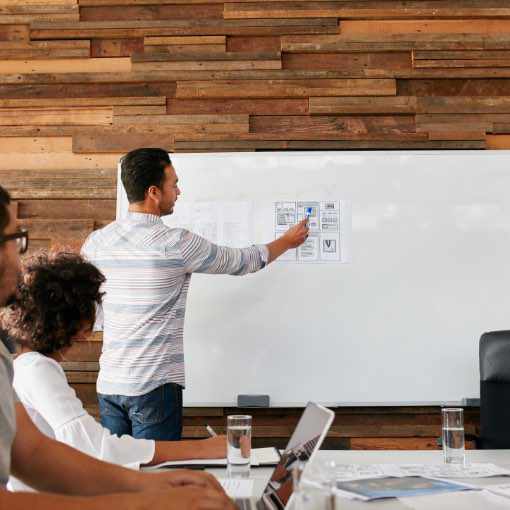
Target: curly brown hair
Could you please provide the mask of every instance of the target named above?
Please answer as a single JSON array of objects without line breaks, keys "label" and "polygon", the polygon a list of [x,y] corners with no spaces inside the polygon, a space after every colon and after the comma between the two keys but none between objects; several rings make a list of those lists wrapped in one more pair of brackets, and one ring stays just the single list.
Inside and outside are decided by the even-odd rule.
[{"label": "curly brown hair", "polygon": [[3,314],[2,320],[3,326],[21,345],[43,354],[51,354],[71,345],[73,337],[88,324],[92,325],[95,319],[96,304],[101,304],[103,293],[99,290],[106,278],[97,268],[77,254],[61,252],[59,253],[39,253],[23,261],[23,275],[18,287],[15,301]]}]

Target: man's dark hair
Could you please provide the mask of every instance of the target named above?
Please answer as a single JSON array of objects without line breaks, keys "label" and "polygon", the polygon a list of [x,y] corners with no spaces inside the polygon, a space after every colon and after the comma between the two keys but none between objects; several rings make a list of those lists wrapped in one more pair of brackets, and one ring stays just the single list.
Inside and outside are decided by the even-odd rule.
[{"label": "man's dark hair", "polygon": [[157,148],[142,148],[131,151],[121,159],[121,180],[126,192],[129,203],[142,202],[145,198],[145,194],[148,188],[154,185],[158,187],[162,186],[164,179],[164,170],[171,162],[167,151]]},{"label": "man's dark hair", "polygon": [[51,354],[72,344],[72,338],[85,326],[94,322],[96,305],[101,303],[103,293],[100,292],[100,287],[105,280],[103,274],[92,264],[85,261],[79,254],[62,252],[56,254],[40,253],[24,261],[22,278],[17,290],[16,298],[13,304],[2,313],[2,325],[18,343],[43,354]]},{"label": "man's dark hair", "polygon": [[10,220],[10,215],[8,207],[11,202],[11,198],[7,190],[0,186],[0,235],[3,234]]}]

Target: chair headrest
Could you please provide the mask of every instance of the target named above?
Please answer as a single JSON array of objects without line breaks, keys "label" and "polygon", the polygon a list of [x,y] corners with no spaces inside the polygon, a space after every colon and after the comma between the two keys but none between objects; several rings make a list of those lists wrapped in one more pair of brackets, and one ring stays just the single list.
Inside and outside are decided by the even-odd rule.
[{"label": "chair headrest", "polygon": [[481,336],[479,344],[479,354],[480,380],[487,382],[506,382],[510,383],[510,331],[500,331],[486,332]]}]

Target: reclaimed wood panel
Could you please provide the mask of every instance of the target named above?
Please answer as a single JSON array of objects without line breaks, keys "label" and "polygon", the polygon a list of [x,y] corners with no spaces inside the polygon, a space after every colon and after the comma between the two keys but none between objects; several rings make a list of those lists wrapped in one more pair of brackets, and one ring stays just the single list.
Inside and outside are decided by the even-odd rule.
[{"label": "reclaimed wood panel", "polygon": [[428,139],[412,140],[402,139],[396,140],[306,140],[235,140],[211,141],[175,141],[174,152],[221,152],[267,150],[342,150],[385,149],[406,149],[410,150],[423,149],[433,150],[438,149],[486,149],[485,140],[432,140]]},{"label": "reclaimed wood panel", "polygon": [[260,37],[248,36],[230,36],[227,40],[226,47],[227,51],[234,52],[247,52],[251,53],[264,52],[278,52],[282,50],[281,42],[281,38],[277,36]]},{"label": "reclaimed wood panel", "polygon": [[127,115],[114,117],[113,121],[114,125],[127,126],[154,125],[164,126],[168,134],[183,136],[189,136],[205,134],[223,134],[238,135],[242,133],[247,133],[249,129],[249,117],[246,115],[144,115],[133,116]]},{"label": "reclaimed wood panel", "polygon": [[424,19],[447,18],[499,18],[510,17],[510,6],[497,1],[483,0],[466,2],[432,1],[415,0],[407,1],[380,1],[353,2],[343,1],[281,2],[226,3],[224,13],[225,19],[266,18],[296,18],[319,17],[337,17],[343,19],[378,19]]},{"label": "reclaimed wood panel", "polygon": [[[41,154],[37,153],[13,152],[9,152],[4,154],[0,162],[0,170],[9,170],[12,172],[18,169],[41,171],[54,171],[53,176],[58,176],[57,171],[71,169],[82,172],[87,169],[97,169],[112,168],[116,167],[119,157],[123,154],[116,154],[112,155],[100,154],[88,156],[80,154],[66,153],[49,153]],[[45,178],[51,180],[53,174],[47,173]],[[52,185],[51,181],[48,185]]]},{"label": "reclaimed wood panel", "polygon": [[234,114],[279,115],[304,115],[308,113],[308,99],[302,99],[195,99],[179,99],[169,98],[167,104],[167,114]]},{"label": "reclaimed wood panel", "polygon": [[[135,95],[134,92],[125,92],[129,90],[148,90],[144,93],[140,92],[140,95],[163,95],[172,96],[171,92],[164,93],[160,90],[172,90],[175,81],[210,81],[237,80],[330,80],[363,79],[385,79],[386,70],[378,70],[376,77],[366,76],[373,73],[362,70],[340,70],[247,70],[225,71],[212,70],[206,71],[173,71],[118,73],[82,73],[60,74],[0,74],[0,87],[5,86],[6,95],[2,97],[23,97],[24,85],[30,85],[29,90],[41,85],[58,85],[68,91],[71,97],[85,97],[85,93],[76,94],[76,90],[89,90],[93,96],[110,96]],[[371,88],[366,95],[386,95],[386,93],[375,88],[376,82],[366,82]],[[394,80],[395,70],[387,73],[391,80]],[[388,86],[391,83],[382,81],[378,84]],[[56,87],[45,89],[56,93]]]},{"label": "reclaimed wood panel", "polygon": [[75,39],[108,38],[113,39],[135,37],[160,36],[211,35],[280,35],[303,34],[330,34],[338,32],[338,24],[336,19],[309,18],[304,21],[292,19],[271,19],[237,20],[233,22],[226,20],[162,20],[140,21],[92,21],[75,23],[53,22],[35,22],[31,24],[30,34],[31,40],[50,39]]},{"label": "reclaimed wood panel", "polygon": [[439,450],[438,441],[437,443],[438,436],[433,437],[417,438],[402,437],[390,438],[350,438],[350,449],[355,450]]},{"label": "reclaimed wood panel", "polygon": [[162,53],[177,55],[187,55],[192,60],[200,60],[202,56],[208,56],[212,54],[216,54],[226,51],[225,45],[217,44],[218,45],[210,44],[191,45],[188,44],[184,45],[169,45],[165,46],[161,45],[155,46],[146,46],[143,50],[144,55],[158,55]]},{"label": "reclaimed wood panel", "polygon": [[114,106],[113,109],[114,120],[116,116],[129,115],[157,115],[166,114],[166,103],[165,105],[149,106],[144,105],[138,106],[125,105],[121,106]]},{"label": "reclaimed wood panel", "polygon": [[131,62],[129,58],[109,58],[108,60],[100,58],[89,58],[85,59],[79,58],[73,59],[59,59],[11,60],[0,60],[0,73],[5,74],[32,74],[55,73],[104,73],[129,72],[131,69]]},{"label": "reclaimed wood panel", "polygon": [[129,20],[161,20],[192,19],[223,19],[223,6],[220,4],[210,4],[205,0],[198,8],[192,5],[181,4],[167,5],[154,1],[152,5],[147,6],[143,5],[111,6],[82,6],[80,10],[80,21],[106,21],[110,20],[114,21]]},{"label": "reclaimed wood panel", "polygon": [[[113,79],[108,82],[89,82],[82,80],[69,83],[57,83],[55,75],[50,75],[44,84],[32,83],[28,79],[26,83],[0,85],[0,97],[5,98],[50,98],[54,100],[54,105],[63,95],[66,99],[73,98],[95,97],[99,98],[119,96],[120,97],[130,97],[137,96],[141,97],[158,96],[174,97],[176,86],[175,82],[162,80],[158,82],[117,82]],[[45,75],[18,75],[23,82],[23,76],[40,77]],[[0,74],[0,84],[3,78]]]},{"label": "reclaimed wood panel", "polygon": [[272,80],[268,81],[256,80],[223,81],[219,80],[215,81],[185,82],[178,82],[175,97],[180,98],[260,98],[274,97],[279,98],[319,96],[390,96],[396,94],[396,82],[391,79],[318,79],[316,80]]},{"label": "reclaimed wood panel", "polygon": [[52,125],[72,126],[89,125],[108,125],[112,123],[113,117],[112,108],[104,107],[93,107],[59,108],[61,109],[43,107],[30,109],[26,108],[4,108],[0,109],[0,126],[25,126],[30,125],[35,126],[39,125],[43,126]]},{"label": "reclaimed wood panel", "polygon": [[311,114],[409,114],[416,113],[417,109],[417,98],[413,96],[398,96],[394,97],[309,97],[309,110]]},{"label": "reclaimed wood panel", "polygon": [[120,126],[113,128],[98,128],[91,130],[84,130],[73,136],[73,145],[72,149],[74,153],[81,154],[116,153],[124,153],[142,146],[151,146],[164,147],[170,150],[174,145],[174,133],[165,128],[155,127],[151,124],[145,127],[131,126],[127,128]]},{"label": "reclaimed wood panel", "polygon": [[90,57],[95,58],[129,57],[133,54],[144,50],[143,37],[134,38],[116,39],[91,39]]},{"label": "reclaimed wood panel", "polygon": [[319,35],[309,36],[305,35],[281,37],[281,51],[302,53],[309,52],[367,52],[408,51],[412,50],[419,51],[448,51],[475,50],[482,51],[510,49],[510,39],[506,33],[476,33],[414,32],[408,33],[404,32],[374,33],[370,31],[361,33],[349,33],[345,28],[345,22],[339,35]]},{"label": "reclaimed wood panel", "polygon": [[148,53],[136,54],[132,56],[132,69],[136,72],[165,71],[187,70],[188,71],[216,70],[275,69],[281,69],[282,65],[280,53],[264,53],[252,54],[224,52],[199,54],[186,52],[181,54],[170,51],[160,51],[153,53]]},{"label": "reclaimed wood panel", "polygon": [[[166,96],[158,96],[136,97],[96,97],[72,98],[66,97],[58,99],[58,104],[60,108],[100,106],[158,106],[166,104]],[[54,107],[56,102],[54,98],[7,99],[0,98],[0,108],[50,108]]]},{"label": "reclaimed wood panel", "polygon": [[[493,135],[487,135],[486,137],[487,149],[497,149],[499,150],[504,149],[510,149],[510,134],[495,134]],[[507,125],[510,126],[510,124]]]},{"label": "reclaimed wood panel", "polygon": [[28,24],[18,25],[8,25],[0,24],[0,41],[29,41],[30,35],[29,26]]},{"label": "reclaimed wood panel", "polygon": [[414,116],[410,115],[394,116],[367,116],[362,117],[344,116],[316,116],[312,117],[288,116],[251,116],[250,121],[250,132],[267,135],[284,135],[289,139],[315,139],[319,137],[326,139],[331,137],[346,138],[353,137],[358,138],[362,135],[373,136],[381,135],[399,137],[405,137],[416,132]]},{"label": "reclaimed wood panel", "polygon": [[[83,362],[96,362],[99,357],[101,353],[102,344],[99,342],[74,342],[72,346],[66,351],[65,357],[67,361],[72,362],[80,361]],[[95,399],[95,387],[93,395]]]},{"label": "reclaimed wood panel", "polygon": [[77,41],[69,40],[67,41],[33,41],[27,42],[23,41],[17,42],[0,42],[0,60],[15,60],[26,59],[30,60],[39,59],[80,58],[88,58],[90,55],[90,41]]},{"label": "reclaimed wood panel", "polygon": [[178,36],[174,37],[170,36],[165,36],[161,37],[144,37],[144,46],[169,46],[173,45],[180,46],[190,45],[194,46],[203,45],[220,45],[225,47],[226,43],[226,36]]},{"label": "reclaimed wood panel", "polygon": [[18,219],[19,226],[29,230],[31,239],[43,239],[63,241],[68,239],[71,240],[77,239],[84,240],[94,230],[94,220],[90,219],[76,220],[36,219]]},{"label": "reclaimed wood panel", "polygon": [[510,96],[499,96],[491,97],[477,96],[473,97],[467,96],[460,97],[438,96],[433,97],[416,97],[417,113],[429,113],[446,114],[450,113],[459,114],[485,113],[504,114],[510,113]]},{"label": "reclaimed wood panel", "polygon": [[373,53],[366,53],[358,52],[356,53],[315,53],[311,59],[309,54],[291,53],[282,55],[282,64],[284,69],[296,70],[303,69],[329,69],[333,70],[338,69],[347,69],[352,70],[361,69],[369,71],[383,69],[387,74],[394,71],[411,70],[411,56],[410,52]]},{"label": "reclaimed wood panel", "polygon": [[510,79],[399,79],[397,82],[397,95],[424,97],[445,96],[510,96]]},{"label": "reclaimed wood panel", "polygon": [[[35,199],[23,200],[19,200],[18,205],[19,217],[24,219],[39,218],[72,219],[86,219],[90,218],[96,221],[100,220],[105,221],[114,221],[116,212],[116,205],[115,200],[94,199],[74,200],[39,200]],[[113,184],[113,178],[109,184]],[[65,356],[68,357],[67,351]]]},{"label": "reclaimed wood panel", "polygon": [[366,35],[370,34],[372,38],[377,34],[397,34],[408,33],[413,34],[434,33],[439,34],[443,33],[454,34],[508,34],[510,27],[510,20],[502,19],[478,19],[444,20],[433,19],[421,20],[380,20],[348,20],[342,21],[341,29],[343,36]]}]

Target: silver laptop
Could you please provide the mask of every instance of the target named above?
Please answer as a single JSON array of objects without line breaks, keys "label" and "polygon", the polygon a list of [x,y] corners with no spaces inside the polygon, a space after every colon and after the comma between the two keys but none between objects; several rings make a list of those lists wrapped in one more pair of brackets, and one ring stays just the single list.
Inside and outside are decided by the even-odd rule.
[{"label": "silver laptop", "polygon": [[334,419],[334,412],[310,401],[306,407],[284,451],[278,464],[275,468],[260,500],[252,499],[238,499],[234,501],[240,510],[282,510],[286,508],[293,493],[293,483],[292,472],[295,462],[300,461],[305,464],[311,460],[319,449]]}]

